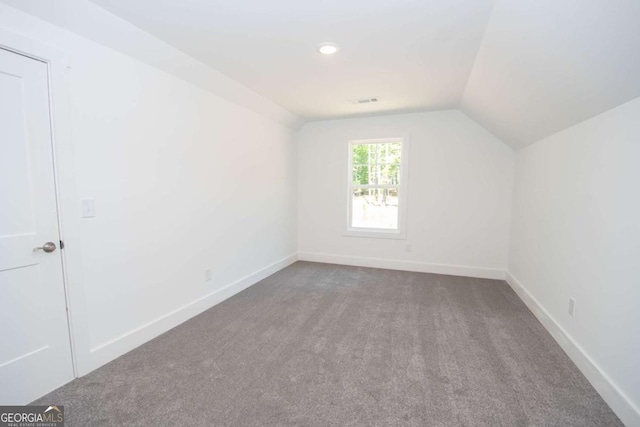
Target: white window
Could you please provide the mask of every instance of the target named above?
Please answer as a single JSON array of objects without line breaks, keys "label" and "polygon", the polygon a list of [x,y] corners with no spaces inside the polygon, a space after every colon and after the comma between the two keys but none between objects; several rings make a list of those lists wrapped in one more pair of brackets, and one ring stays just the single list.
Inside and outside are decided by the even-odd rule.
[{"label": "white window", "polygon": [[404,238],[405,234],[406,186],[406,149],[403,139],[399,138],[390,139],[349,141],[348,204],[348,218],[347,235],[351,235],[371,237]]}]

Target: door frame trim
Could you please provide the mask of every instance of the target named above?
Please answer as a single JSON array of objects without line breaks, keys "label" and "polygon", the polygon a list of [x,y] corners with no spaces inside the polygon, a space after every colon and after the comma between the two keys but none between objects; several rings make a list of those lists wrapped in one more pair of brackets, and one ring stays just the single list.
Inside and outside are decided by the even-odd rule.
[{"label": "door frame trim", "polygon": [[70,110],[71,104],[70,96],[69,71],[71,67],[71,58],[67,54],[45,44],[5,30],[0,28],[0,48],[36,60],[43,62],[47,65],[49,108],[49,117],[51,132],[52,158],[57,212],[58,230],[60,238],[65,244],[65,248],[60,250],[62,262],[63,284],[67,310],[67,324],[70,342],[73,373],[76,379],[92,370],[89,355],[89,334],[83,282],[82,256],[80,241],[74,168]]}]

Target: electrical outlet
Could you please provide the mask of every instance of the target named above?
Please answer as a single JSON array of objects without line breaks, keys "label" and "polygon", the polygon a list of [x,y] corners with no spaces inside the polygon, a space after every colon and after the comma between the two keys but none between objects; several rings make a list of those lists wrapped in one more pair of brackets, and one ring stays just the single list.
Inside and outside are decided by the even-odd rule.
[{"label": "electrical outlet", "polygon": [[574,316],[575,306],[575,300],[572,298],[570,298],[569,301],[568,311],[569,315],[573,317]]},{"label": "electrical outlet", "polygon": [[211,270],[212,269],[208,268],[206,269],[205,270],[205,281],[208,282],[210,281],[212,277],[211,274]]},{"label": "electrical outlet", "polygon": [[406,252],[410,252],[412,251],[412,247],[411,242],[406,242],[405,244],[405,248]]}]

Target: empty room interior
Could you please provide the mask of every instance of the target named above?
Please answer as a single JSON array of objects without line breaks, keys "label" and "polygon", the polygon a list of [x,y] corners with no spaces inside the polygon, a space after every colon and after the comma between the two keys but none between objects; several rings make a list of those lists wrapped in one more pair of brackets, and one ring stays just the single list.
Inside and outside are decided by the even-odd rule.
[{"label": "empty room interior", "polygon": [[581,426],[640,426],[640,0],[271,0],[0,0],[0,426]]}]

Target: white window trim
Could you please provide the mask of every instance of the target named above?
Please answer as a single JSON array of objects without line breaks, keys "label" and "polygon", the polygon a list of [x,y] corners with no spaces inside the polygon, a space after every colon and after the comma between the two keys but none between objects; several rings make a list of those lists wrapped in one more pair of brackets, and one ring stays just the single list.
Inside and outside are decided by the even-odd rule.
[{"label": "white window trim", "polygon": [[[409,142],[408,136],[401,137],[369,139],[350,140],[348,144],[347,180],[346,191],[346,217],[345,230],[342,236],[353,237],[380,238],[389,239],[406,239],[408,202],[408,164]],[[398,225],[398,230],[389,230],[383,229],[351,227],[352,203],[352,195],[353,183],[352,176],[353,146],[363,144],[376,144],[386,142],[400,142],[402,147],[401,156],[401,176],[400,185],[371,185],[371,187],[380,188],[388,187],[399,188]]]}]

